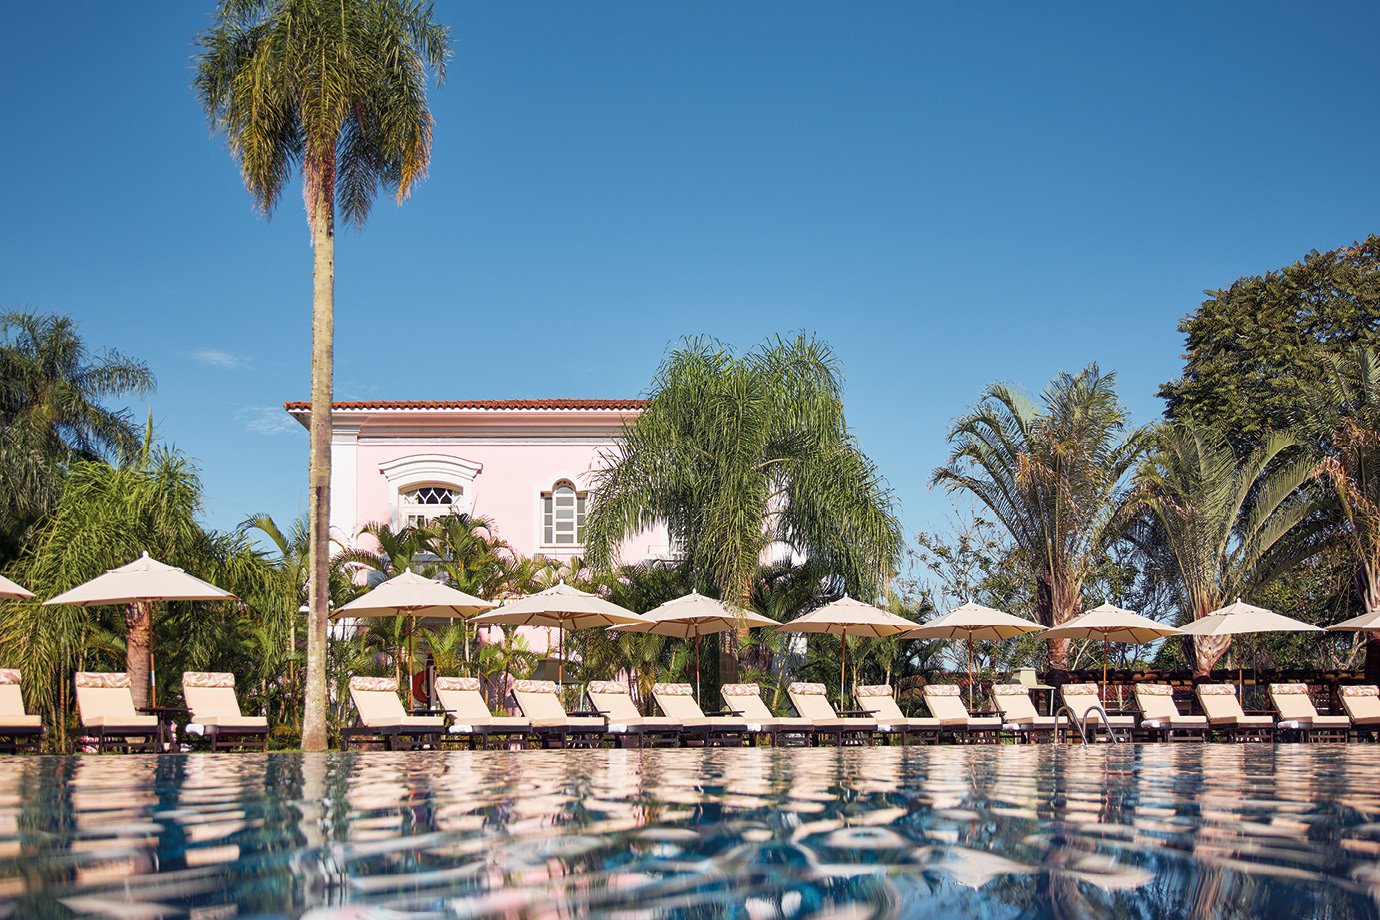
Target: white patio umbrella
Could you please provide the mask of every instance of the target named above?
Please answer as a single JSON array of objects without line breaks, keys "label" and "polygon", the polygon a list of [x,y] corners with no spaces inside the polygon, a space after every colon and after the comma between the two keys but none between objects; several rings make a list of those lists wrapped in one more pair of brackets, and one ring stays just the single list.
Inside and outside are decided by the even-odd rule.
[{"label": "white patio umbrella", "polygon": [[1136,644],[1145,644],[1167,636],[1180,634],[1180,629],[1160,623],[1109,603],[1105,603],[1060,625],[1047,629],[1041,637],[1046,640],[1061,639],[1101,639],[1103,644],[1103,664],[1102,691],[1105,700],[1107,676],[1107,646],[1109,642]]},{"label": "white patio umbrella", "polygon": [[844,692],[848,636],[859,636],[875,638],[898,635],[914,627],[915,623],[873,605],[845,596],[786,623],[777,625],[782,632],[823,633],[840,636],[842,648],[840,664],[840,706],[844,708],[846,697]]},{"label": "white patio umbrella", "polygon": [[409,616],[410,628],[408,639],[408,658],[409,676],[414,672],[413,636],[418,618],[464,618],[493,609],[498,604],[474,596],[430,578],[411,572],[409,568],[402,573],[381,583],[348,603],[331,611],[330,618]]},{"label": "white patio umbrella", "polygon": [[1324,628],[1329,631],[1380,631],[1380,609],[1351,618]]},{"label": "white patio umbrella", "polygon": [[0,575],[0,598],[9,599],[29,600],[34,598],[33,593],[14,582]]},{"label": "white patio umbrella", "polygon": [[[1271,632],[1323,632],[1322,628],[1243,602],[1239,597],[1234,603],[1204,616],[1180,628],[1180,634],[1198,636],[1231,636]],[[1241,657],[1238,653],[1238,686],[1244,685]]]},{"label": "white patio umbrella", "polygon": [[[219,601],[236,599],[233,594],[177,568],[155,560],[145,551],[133,562],[111,570],[47,601],[43,605],[103,606],[116,605],[144,607],[147,615],[152,618],[152,603],[159,601]],[[156,705],[156,686],[154,682],[153,649],[149,648],[151,686],[154,695],[150,700]]]},{"label": "white patio umbrella", "polygon": [[687,595],[667,602],[642,615],[643,622],[612,627],[611,631],[650,633],[694,640],[696,699],[700,694],[700,637],[743,628],[775,627],[779,625],[776,621],[746,609],[735,607],[692,591]]},{"label": "white patio umbrella", "polygon": [[472,622],[478,625],[514,625],[559,628],[558,682],[563,682],[564,636],[566,630],[641,623],[642,616],[597,596],[566,585],[562,582],[552,587],[516,600],[505,602],[496,609],[475,618]]},{"label": "white patio umbrella", "polygon": [[902,637],[906,639],[933,638],[950,640],[966,639],[968,648],[968,670],[969,706],[973,707],[973,640],[978,639],[992,641],[1007,639],[1045,629],[1032,621],[972,602],[968,601],[935,620],[913,628]]}]

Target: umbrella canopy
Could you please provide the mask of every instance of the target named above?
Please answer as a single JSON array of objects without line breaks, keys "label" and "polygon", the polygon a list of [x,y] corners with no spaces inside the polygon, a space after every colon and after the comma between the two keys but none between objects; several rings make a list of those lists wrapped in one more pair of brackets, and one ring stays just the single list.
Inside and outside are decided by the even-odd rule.
[{"label": "umbrella canopy", "polygon": [[1380,631],[1380,611],[1374,611],[1325,627],[1330,631]]},{"label": "umbrella canopy", "polygon": [[700,660],[699,637],[742,628],[774,627],[779,625],[776,621],[749,610],[735,607],[692,591],[687,595],[667,602],[642,615],[642,622],[613,627],[617,631],[650,633],[694,640],[695,651],[697,700],[700,690]]},{"label": "umbrella canopy", "polygon": [[1215,611],[1180,628],[1180,634],[1202,636],[1224,636],[1270,632],[1322,632],[1322,628],[1242,602],[1240,598],[1233,604]]},{"label": "umbrella canopy", "polygon": [[493,609],[497,604],[471,595],[432,579],[413,573],[409,570],[383,582],[359,597],[331,612],[331,618],[352,617],[377,617],[403,615],[425,618],[451,618],[466,617]]},{"label": "umbrella canopy", "polygon": [[1105,641],[1138,644],[1148,643],[1167,636],[1179,634],[1180,630],[1108,603],[1104,603],[1060,625],[1047,629],[1041,639],[1101,639]]},{"label": "umbrella canopy", "polygon": [[931,622],[913,628],[903,637],[907,639],[921,638],[1002,640],[1042,630],[1042,626],[1029,620],[969,601]]},{"label": "umbrella canopy", "polygon": [[564,640],[565,630],[598,627],[607,627],[641,622],[642,618],[634,612],[594,595],[569,586],[562,582],[550,588],[504,604],[492,611],[476,617],[473,622],[479,625],[515,625],[559,628],[560,632],[560,662],[558,666],[558,680],[563,680]]},{"label": "umbrella canopy", "polygon": [[914,627],[914,622],[872,605],[844,596],[844,597],[779,626],[782,631],[806,633],[825,633],[843,636],[883,637],[896,635]]},{"label": "umbrella canopy", "polygon": [[785,632],[824,633],[840,636],[842,648],[840,663],[840,707],[846,708],[844,691],[847,653],[847,640],[849,636],[881,637],[896,636],[912,628],[913,622],[870,604],[846,596],[777,627]]},{"label": "umbrella canopy", "polygon": [[1040,631],[1043,627],[1032,621],[972,602],[968,601],[937,619],[907,631],[903,637],[907,639],[927,638],[948,639],[966,639],[968,646],[969,707],[973,705],[973,643],[975,639],[1004,640],[1028,633]]},{"label": "umbrella canopy", "polygon": [[1103,669],[1102,684],[1103,698],[1106,699],[1107,667],[1107,643],[1112,642],[1139,644],[1151,642],[1163,637],[1181,633],[1177,628],[1160,623],[1109,603],[1105,603],[1060,625],[1047,629],[1041,638],[1048,639],[1101,639],[1103,646]]},{"label": "umbrella canopy", "polygon": [[125,605],[151,601],[192,600],[213,601],[234,599],[234,595],[177,568],[152,559],[146,552],[133,562],[112,570],[47,601],[45,605],[97,606],[108,605]]},{"label": "umbrella canopy", "polygon": [[0,598],[26,600],[34,598],[34,595],[26,589],[14,582],[0,575]]}]

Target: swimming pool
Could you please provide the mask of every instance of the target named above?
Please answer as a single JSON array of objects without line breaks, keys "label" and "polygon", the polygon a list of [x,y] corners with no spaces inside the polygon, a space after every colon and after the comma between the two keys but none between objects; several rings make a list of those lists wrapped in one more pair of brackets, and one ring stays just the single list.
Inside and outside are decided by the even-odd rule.
[{"label": "swimming pool", "polygon": [[1155,745],[1081,748],[990,746],[936,748],[645,750],[412,753],[35,757],[0,759],[0,903],[5,914],[62,916],[70,911],[121,916],[217,918],[282,915],[428,916],[881,917],[1371,917],[1380,915],[1380,745]]}]

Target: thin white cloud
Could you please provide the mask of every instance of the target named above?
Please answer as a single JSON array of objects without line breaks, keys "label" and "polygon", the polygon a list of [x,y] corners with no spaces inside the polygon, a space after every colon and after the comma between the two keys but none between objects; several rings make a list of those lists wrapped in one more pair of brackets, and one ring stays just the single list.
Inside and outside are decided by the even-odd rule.
[{"label": "thin white cloud", "polygon": [[235,417],[245,430],[250,433],[273,436],[302,430],[301,426],[281,406],[271,405],[253,405],[251,406],[242,406],[236,410]]},{"label": "thin white cloud", "polygon": [[239,369],[248,368],[251,363],[248,358],[219,349],[208,348],[198,350],[191,353],[191,357],[196,361],[202,364],[223,369]]}]

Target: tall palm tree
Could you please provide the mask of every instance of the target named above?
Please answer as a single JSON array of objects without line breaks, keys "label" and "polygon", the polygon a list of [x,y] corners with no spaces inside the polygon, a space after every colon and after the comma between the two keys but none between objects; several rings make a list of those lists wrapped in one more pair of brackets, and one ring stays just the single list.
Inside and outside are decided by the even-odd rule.
[{"label": "tall palm tree", "polygon": [[310,575],[306,702],[302,745],[308,751],[324,749],[326,742],[326,653],[328,609],[331,406],[333,366],[334,237],[337,212],[361,227],[380,188],[390,189],[400,204],[428,170],[434,122],[426,99],[429,74],[442,81],[449,52],[448,31],[433,20],[431,6],[407,0],[220,0],[212,27],[198,36],[196,90],[215,130],[224,134],[257,207],[266,214],[274,209],[295,167],[300,167],[314,252],[309,511],[312,555]]},{"label": "tall palm tree", "polygon": [[16,555],[25,530],[52,508],[66,463],[77,460],[110,459],[133,455],[140,446],[139,430],[126,412],[110,408],[103,402],[113,397],[148,394],[154,388],[154,377],[145,364],[109,349],[92,357],[70,317],[19,312],[0,313],[0,561]]},{"label": "tall palm tree", "polygon": [[[1316,504],[1305,488],[1315,467],[1292,434],[1274,433],[1258,448],[1239,458],[1220,431],[1186,421],[1163,425],[1154,432],[1152,449],[1136,474],[1135,504],[1149,513],[1128,532],[1128,539],[1159,567],[1173,586],[1184,620],[1188,623],[1249,593],[1282,570],[1317,550],[1323,523],[1311,518]],[[1194,673],[1206,674],[1229,646],[1230,637],[1193,637]]]},{"label": "tall palm tree", "polygon": [[[1366,614],[1380,610],[1380,356],[1370,347],[1359,346],[1330,358],[1331,373],[1325,375],[1309,390],[1308,417],[1302,421],[1312,437],[1327,453],[1315,472],[1329,483],[1344,524],[1343,534],[1358,570]],[[1367,634],[1365,661],[1367,679],[1380,681],[1380,631]]]},{"label": "tall palm tree", "polygon": [[[989,385],[975,411],[955,422],[948,436],[952,448],[948,464],[934,471],[932,482],[952,491],[966,491],[988,508],[1009,533],[1036,586],[1036,616],[1045,627],[1063,623],[1081,610],[1083,585],[1093,567],[1126,524],[1125,502],[1128,474],[1142,453],[1143,437],[1139,431],[1127,432],[1127,415],[1115,392],[1115,373],[1101,373],[1094,363],[1075,375],[1063,373],[1044,391],[1040,407],[1004,384]],[[1067,640],[1050,641],[1050,667],[1067,669]]]},{"label": "tall palm tree", "polygon": [[[624,540],[658,523],[666,526],[674,546],[685,554],[694,586],[744,607],[750,603],[754,575],[770,551],[804,555],[836,573],[851,592],[873,597],[895,570],[902,543],[891,493],[846,426],[838,361],[825,343],[803,336],[787,340],[773,338],[741,357],[711,339],[686,339],[662,364],[643,412],[622,434],[605,468],[597,475],[586,523],[586,554],[596,569],[614,566],[618,548]],[[721,678],[732,681],[737,672],[736,654],[722,655]]]}]

